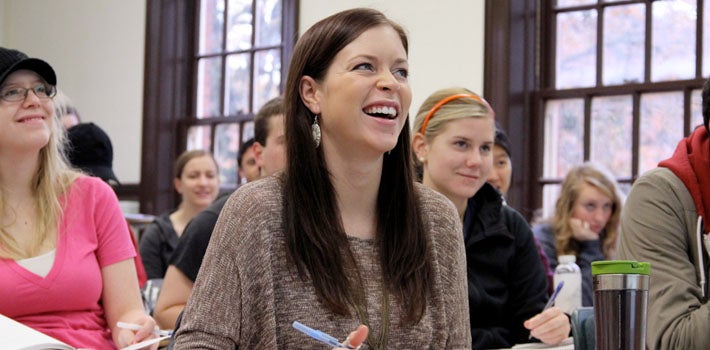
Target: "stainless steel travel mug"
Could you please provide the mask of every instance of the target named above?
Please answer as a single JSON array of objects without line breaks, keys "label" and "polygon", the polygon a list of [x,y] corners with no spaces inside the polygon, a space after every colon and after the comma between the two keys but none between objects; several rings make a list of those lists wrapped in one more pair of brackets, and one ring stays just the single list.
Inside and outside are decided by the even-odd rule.
[{"label": "stainless steel travel mug", "polygon": [[592,269],[594,293],[595,341],[597,350],[616,350],[620,349],[629,350],[635,349],[644,350],[646,342],[646,330],[648,295],[650,272],[650,264],[645,262],[627,261],[616,260],[618,261],[598,261],[592,263]]}]

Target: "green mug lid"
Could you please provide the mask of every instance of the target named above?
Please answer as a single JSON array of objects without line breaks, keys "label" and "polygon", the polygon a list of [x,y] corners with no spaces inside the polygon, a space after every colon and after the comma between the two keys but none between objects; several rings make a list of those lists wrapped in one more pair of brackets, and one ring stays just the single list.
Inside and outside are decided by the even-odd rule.
[{"label": "green mug lid", "polygon": [[650,263],[625,260],[610,260],[606,261],[596,261],[591,263],[592,276],[610,274],[631,274],[650,275]]}]

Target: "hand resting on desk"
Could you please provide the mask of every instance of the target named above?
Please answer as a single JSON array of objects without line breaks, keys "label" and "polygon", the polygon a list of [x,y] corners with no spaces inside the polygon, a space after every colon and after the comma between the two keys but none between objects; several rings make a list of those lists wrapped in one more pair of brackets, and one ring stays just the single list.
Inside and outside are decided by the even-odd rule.
[{"label": "hand resting on desk", "polygon": [[563,313],[561,309],[555,306],[548,309],[525,321],[523,326],[529,330],[530,330],[532,336],[540,340],[545,343],[550,345],[557,344],[564,340],[569,336],[570,330],[570,325],[569,318]]}]

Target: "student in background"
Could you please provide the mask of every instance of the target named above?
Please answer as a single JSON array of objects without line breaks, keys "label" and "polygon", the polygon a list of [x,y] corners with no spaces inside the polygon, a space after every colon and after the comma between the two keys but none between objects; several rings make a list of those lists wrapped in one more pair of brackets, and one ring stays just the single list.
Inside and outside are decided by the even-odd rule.
[{"label": "student in background", "polygon": [[[54,113],[53,98],[57,81],[54,70],[45,62],[15,50],[0,47],[0,171],[0,313],[75,347],[101,349],[121,348],[152,337],[155,323],[143,310],[133,259],[135,252],[114,191],[104,182],[71,170],[62,153],[66,135]],[[139,324],[138,332],[116,327],[118,321]]]},{"label": "student in background", "polygon": [[61,91],[57,89],[57,93],[54,98],[55,108],[55,112],[56,116],[60,119],[61,123],[65,129],[69,129],[77,124],[81,123],[81,118],[78,112],[70,98]]},{"label": "student in background", "polygon": [[470,342],[465,281],[465,260],[460,223],[450,202],[442,196],[412,181],[408,120],[411,92],[408,81],[408,41],[404,30],[375,9],[351,9],[333,15],[316,23],[296,42],[287,78],[285,105],[287,165],[283,173],[242,186],[230,197],[219,219],[177,334],[176,348],[247,348],[251,349],[312,348],[323,345],[291,328],[295,320],[340,338],[355,329],[346,343],[357,348],[365,339],[369,349],[422,348],[466,348]]},{"label": "student in background", "polygon": [[487,182],[497,189],[505,199],[510,188],[512,177],[512,165],[509,139],[506,133],[496,125],[494,145],[492,152],[493,166],[488,177]]},{"label": "student in background", "polygon": [[247,183],[259,178],[260,174],[260,169],[256,157],[253,145],[255,141],[253,137],[242,144],[239,150],[237,161],[239,167],[238,172],[239,177],[242,181],[242,183]]},{"label": "student in background", "polygon": [[472,341],[471,349],[501,348],[527,342],[530,334],[548,344],[556,344],[568,337],[570,327],[568,319],[557,306],[542,312],[547,300],[547,281],[529,226],[519,213],[504,204],[500,193],[486,181],[493,165],[492,154],[494,143],[494,114],[487,102],[469,90],[462,88],[447,88],[436,91],[425,100],[415,117],[412,143],[416,165],[422,168],[423,184],[442,193],[453,202],[463,223],[463,233],[466,248],[469,312]]},{"label": "student in background", "polygon": [[149,279],[163,278],[165,274],[171,256],[186,225],[192,218],[211,204],[219,193],[219,182],[217,165],[210,152],[202,150],[184,151],[176,160],[174,172],[174,187],[181,196],[181,201],[177,209],[173,213],[161,215],[145,228],[140,240],[140,253]]},{"label": "student in background", "polygon": [[652,263],[651,281],[648,298],[647,349],[709,349],[710,307],[708,300],[708,276],[710,217],[710,79],[704,83],[702,94],[702,108],[704,127],[698,127],[687,137],[682,139],[671,157],[659,163],[658,167],[642,175],[634,184],[626,201],[621,221],[622,231],[619,242],[619,258]]},{"label": "student in background", "polygon": [[[206,250],[219,215],[229,196],[224,195],[190,221],[178,243],[171,258],[154,311],[154,316],[161,328],[173,328],[191,293]],[[284,143],[274,141],[283,139],[284,131],[284,110],[283,97],[276,97],[265,104],[258,112],[255,117],[255,138],[253,144],[260,144],[260,152],[255,154],[257,175],[261,163],[266,171],[281,172],[285,166],[286,151]],[[268,154],[272,156],[259,160],[258,155]],[[274,173],[264,173],[264,176],[270,176]],[[246,155],[241,161],[246,161]]]},{"label": "student in background", "polygon": [[613,176],[600,166],[589,162],[570,169],[562,184],[559,196],[556,202],[554,216],[547,222],[538,224],[533,227],[534,234],[541,244],[550,262],[550,267],[554,270],[558,263],[558,255],[574,255],[582,273],[582,306],[593,306],[593,291],[591,265],[592,261],[614,259],[622,207],[622,198]]},{"label": "student in background", "polygon": [[91,176],[99,177],[113,187],[121,184],[112,169],[113,159],[113,149],[111,141],[107,133],[94,123],[80,123],[69,128],[67,132],[68,144],[67,158],[73,166],[83,171]]},{"label": "student in background", "polygon": [[[507,206],[506,197],[512,181],[512,167],[511,146],[510,141],[506,133],[496,124],[495,133],[494,147],[492,151],[493,166],[488,177],[487,182],[499,191],[503,198],[503,203]],[[554,289],[553,282],[553,271],[550,267],[549,260],[544,251],[541,245],[535,237],[535,244],[537,249],[548,280],[548,294],[552,294]]]}]

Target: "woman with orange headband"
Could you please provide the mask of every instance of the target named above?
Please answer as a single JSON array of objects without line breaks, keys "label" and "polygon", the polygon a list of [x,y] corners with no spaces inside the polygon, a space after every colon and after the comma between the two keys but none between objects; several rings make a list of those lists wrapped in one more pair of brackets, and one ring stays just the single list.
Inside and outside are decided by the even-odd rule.
[{"label": "woman with orange headband", "polygon": [[547,279],[528,224],[518,212],[502,203],[502,198],[495,188],[486,182],[492,167],[492,149],[494,145],[494,113],[487,102],[469,90],[461,88],[448,88],[435,92],[425,100],[414,121],[414,134],[412,143],[417,167],[421,172],[423,184],[440,192],[453,202],[463,223],[467,263],[468,292],[470,323],[473,349],[501,348],[528,341],[530,335],[548,344],[556,344],[568,337],[570,327],[568,318],[558,307],[543,310],[547,300]]}]

